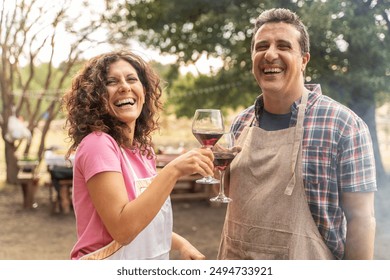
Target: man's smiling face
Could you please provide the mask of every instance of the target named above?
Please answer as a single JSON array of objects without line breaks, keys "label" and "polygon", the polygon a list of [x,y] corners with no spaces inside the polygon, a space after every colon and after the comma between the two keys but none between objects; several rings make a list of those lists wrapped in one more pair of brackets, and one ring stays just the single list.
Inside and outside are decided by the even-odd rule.
[{"label": "man's smiling face", "polygon": [[291,24],[281,22],[279,23],[266,23],[258,29],[255,35],[254,47],[252,51],[252,71],[259,85],[264,93],[277,94],[284,94],[295,91],[300,88],[303,83],[303,73],[311,55],[302,53],[299,42],[300,34],[298,30]]}]

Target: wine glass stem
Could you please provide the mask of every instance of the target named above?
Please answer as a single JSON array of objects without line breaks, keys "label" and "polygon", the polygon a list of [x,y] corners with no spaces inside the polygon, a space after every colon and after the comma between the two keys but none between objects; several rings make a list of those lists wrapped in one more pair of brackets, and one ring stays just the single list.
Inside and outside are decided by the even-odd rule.
[{"label": "wine glass stem", "polygon": [[[210,149],[214,146],[206,145],[202,145],[201,148],[204,149]],[[212,181],[214,178],[213,177],[209,175],[210,176],[203,177],[208,181]]]},{"label": "wine glass stem", "polygon": [[219,195],[224,195],[222,196],[226,195],[224,193],[224,180],[225,170],[219,170],[220,176],[220,186]]}]

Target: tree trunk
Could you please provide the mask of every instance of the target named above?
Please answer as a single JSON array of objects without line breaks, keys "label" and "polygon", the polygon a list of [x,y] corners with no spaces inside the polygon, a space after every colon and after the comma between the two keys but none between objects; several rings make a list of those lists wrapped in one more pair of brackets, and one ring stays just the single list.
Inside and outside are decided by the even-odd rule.
[{"label": "tree trunk", "polygon": [[17,176],[19,169],[17,162],[18,160],[16,154],[16,146],[12,143],[5,141],[5,153],[6,167],[7,165],[6,172],[6,182],[10,184],[16,184],[18,183]]},{"label": "tree trunk", "polygon": [[50,125],[55,116],[49,114],[49,118],[45,121],[41,134],[41,138],[39,148],[37,154],[37,156],[40,162],[41,162],[42,159],[44,154],[45,148],[45,144],[46,136],[50,128]]}]

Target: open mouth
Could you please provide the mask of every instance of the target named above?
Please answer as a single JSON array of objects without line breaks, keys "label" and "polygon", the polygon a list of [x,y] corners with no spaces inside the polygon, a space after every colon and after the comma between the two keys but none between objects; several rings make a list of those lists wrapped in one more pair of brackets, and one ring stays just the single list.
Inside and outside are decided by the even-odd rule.
[{"label": "open mouth", "polygon": [[118,107],[122,107],[128,105],[133,106],[136,102],[137,101],[133,98],[126,98],[128,99],[124,99],[119,101],[114,104],[114,105]]},{"label": "open mouth", "polygon": [[282,72],[284,70],[280,68],[265,68],[264,70],[263,68],[263,73],[266,74],[278,74]]}]

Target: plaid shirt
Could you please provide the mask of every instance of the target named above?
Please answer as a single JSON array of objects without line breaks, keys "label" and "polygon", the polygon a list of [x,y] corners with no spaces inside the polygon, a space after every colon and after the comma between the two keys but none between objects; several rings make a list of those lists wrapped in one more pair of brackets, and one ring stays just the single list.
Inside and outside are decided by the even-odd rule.
[{"label": "plaid shirt", "polygon": [[[310,91],[304,122],[304,132],[302,146],[303,176],[306,195],[310,210],[317,226],[327,245],[336,258],[342,259],[344,254],[346,235],[346,220],[340,203],[341,199],[340,192],[368,192],[377,190],[376,183],[375,163],[374,158],[371,137],[367,126],[356,114],[346,107],[326,96],[322,95],[320,85],[305,85]],[[256,100],[255,104],[246,109],[237,116],[233,122],[231,129],[237,139],[245,126],[258,126],[263,110],[263,100],[261,94]],[[297,119],[297,109],[300,99],[291,106],[292,114],[289,127],[295,126]]]}]

